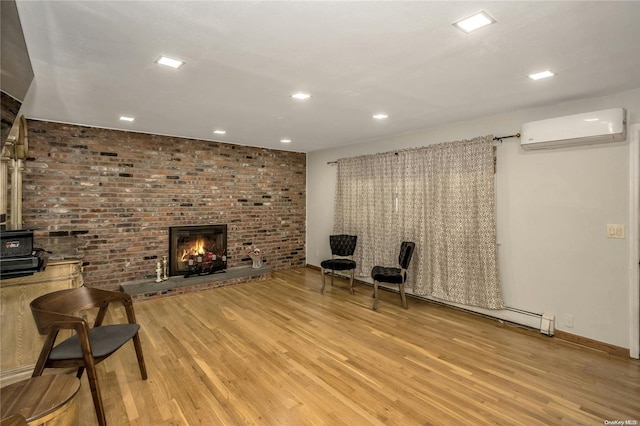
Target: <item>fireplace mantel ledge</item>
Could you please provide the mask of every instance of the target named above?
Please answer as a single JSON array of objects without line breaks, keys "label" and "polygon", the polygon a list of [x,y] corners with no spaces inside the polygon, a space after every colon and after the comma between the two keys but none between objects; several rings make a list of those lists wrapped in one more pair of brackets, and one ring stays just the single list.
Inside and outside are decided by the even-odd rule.
[{"label": "fireplace mantel ledge", "polygon": [[253,268],[249,266],[243,266],[241,267],[228,268],[223,272],[218,272],[207,275],[193,276],[186,278],[183,276],[173,276],[164,281],[158,282],[153,279],[142,280],[120,284],[120,290],[131,295],[134,300],[149,299],[166,296],[219,287],[232,284],[266,279],[270,278],[273,268],[268,266],[264,266],[260,268]]}]

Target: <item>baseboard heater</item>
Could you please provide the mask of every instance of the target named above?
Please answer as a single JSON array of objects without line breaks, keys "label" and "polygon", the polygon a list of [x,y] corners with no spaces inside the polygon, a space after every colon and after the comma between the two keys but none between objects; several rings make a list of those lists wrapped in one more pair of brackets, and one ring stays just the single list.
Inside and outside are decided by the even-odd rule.
[{"label": "baseboard heater", "polygon": [[534,317],[540,321],[540,333],[550,336],[554,336],[555,324],[555,319],[554,315],[546,313],[540,314],[520,309],[507,306],[503,309],[520,314],[529,316]]},{"label": "baseboard heater", "polygon": [[[431,298],[413,294],[410,290],[405,293],[413,298],[438,304],[493,319],[499,321],[505,321],[529,328],[529,329],[538,330],[542,334],[553,337],[555,329],[555,319],[554,315],[546,313],[541,314],[524,310],[517,308],[507,306],[503,309],[524,316],[530,317],[534,320],[523,324],[512,320],[508,320],[484,313],[442,301],[438,299]],[[391,292],[399,293],[398,289],[382,284],[378,287]],[[356,278],[355,281],[362,284],[373,286],[371,282]],[[349,276],[337,272],[335,275],[349,280]],[[535,322],[538,326],[531,325]]]}]

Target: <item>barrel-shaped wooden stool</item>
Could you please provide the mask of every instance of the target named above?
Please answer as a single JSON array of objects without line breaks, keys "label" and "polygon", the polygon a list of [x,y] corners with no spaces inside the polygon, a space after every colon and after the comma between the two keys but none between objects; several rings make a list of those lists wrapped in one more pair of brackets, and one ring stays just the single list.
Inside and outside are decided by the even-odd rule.
[{"label": "barrel-shaped wooden stool", "polygon": [[2,418],[18,415],[24,416],[29,426],[57,426],[78,425],[78,405],[74,398],[80,388],[80,381],[73,375],[57,374],[55,375],[46,375],[35,377],[12,384],[0,389],[0,403]]}]

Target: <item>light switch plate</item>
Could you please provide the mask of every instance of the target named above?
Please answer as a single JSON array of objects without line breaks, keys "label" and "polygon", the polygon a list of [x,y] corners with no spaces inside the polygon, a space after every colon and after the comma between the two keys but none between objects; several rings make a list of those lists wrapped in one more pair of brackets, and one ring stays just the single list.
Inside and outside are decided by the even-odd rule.
[{"label": "light switch plate", "polygon": [[625,237],[625,226],[622,224],[607,224],[607,238],[616,239],[624,239]]}]

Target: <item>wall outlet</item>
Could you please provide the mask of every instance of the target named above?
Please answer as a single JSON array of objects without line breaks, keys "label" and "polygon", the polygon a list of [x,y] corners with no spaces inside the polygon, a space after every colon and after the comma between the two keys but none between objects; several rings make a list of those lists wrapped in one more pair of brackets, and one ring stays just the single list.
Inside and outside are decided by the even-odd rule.
[{"label": "wall outlet", "polygon": [[571,328],[575,327],[574,326],[574,316],[570,314],[565,314],[565,326]]}]

